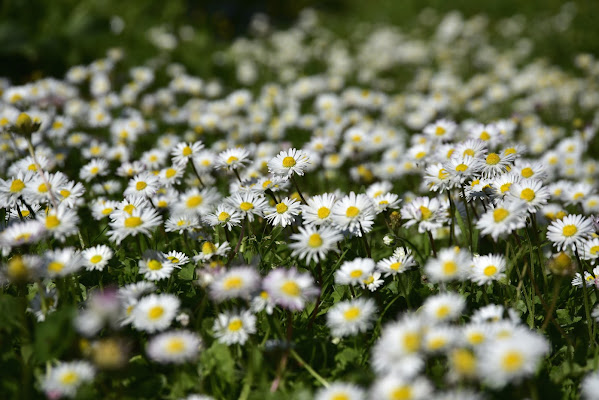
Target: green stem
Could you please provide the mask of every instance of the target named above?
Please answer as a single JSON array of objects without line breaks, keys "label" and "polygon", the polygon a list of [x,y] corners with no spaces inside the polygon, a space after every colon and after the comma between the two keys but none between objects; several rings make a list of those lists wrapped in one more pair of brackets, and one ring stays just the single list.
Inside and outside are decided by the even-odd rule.
[{"label": "green stem", "polygon": [[582,282],[583,298],[587,328],[589,336],[589,340],[595,343],[595,341],[592,332],[592,324],[593,322],[590,315],[590,310],[588,294],[584,272],[585,272],[578,252],[578,248],[575,246],[575,253],[577,260],[580,275],[581,275]]},{"label": "green stem", "polygon": [[307,363],[303,360],[295,350],[291,349],[290,353],[295,360],[302,366],[320,383],[325,387],[329,387],[329,383],[321,376]]}]

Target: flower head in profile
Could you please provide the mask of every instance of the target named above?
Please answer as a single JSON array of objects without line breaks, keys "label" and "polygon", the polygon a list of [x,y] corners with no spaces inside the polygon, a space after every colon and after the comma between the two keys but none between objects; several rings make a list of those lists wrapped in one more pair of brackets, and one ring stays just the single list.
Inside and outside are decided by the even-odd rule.
[{"label": "flower head in profile", "polygon": [[268,162],[268,171],[277,176],[290,177],[294,174],[302,176],[310,163],[310,159],[305,151],[292,148],[286,151],[281,151],[278,155]]}]

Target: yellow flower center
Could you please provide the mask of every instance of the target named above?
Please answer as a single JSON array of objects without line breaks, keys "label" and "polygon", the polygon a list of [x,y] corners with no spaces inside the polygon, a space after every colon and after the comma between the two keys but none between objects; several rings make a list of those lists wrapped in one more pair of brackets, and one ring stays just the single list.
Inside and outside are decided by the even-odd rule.
[{"label": "yellow flower center", "polygon": [[48,263],[48,267],[47,267],[49,272],[59,273],[64,268],[64,264],[60,262],[56,261],[55,261]]},{"label": "yellow flower center", "polygon": [[501,366],[505,371],[512,372],[516,371],[521,368],[524,363],[524,357],[520,352],[516,351],[508,351],[503,357],[501,361]]},{"label": "yellow flower center", "polygon": [[474,150],[472,149],[466,149],[463,153],[464,156],[469,155],[467,156],[472,156],[472,158],[475,154]]},{"label": "yellow flower center", "polygon": [[504,151],[504,153],[505,155],[516,154],[516,149],[514,148],[509,148]]},{"label": "yellow flower center", "polygon": [[332,400],[351,400],[348,394],[344,393],[335,393],[329,398]]},{"label": "yellow flower center", "polygon": [[574,194],[573,197],[574,200],[577,200],[585,196],[584,195],[584,194],[580,192],[578,192]]},{"label": "yellow flower center", "polygon": [[226,161],[229,165],[239,160],[238,158],[234,156],[230,156]]},{"label": "yellow flower center", "polygon": [[30,212],[27,210],[21,210],[21,214],[24,218],[25,217],[29,216]]},{"label": "yellow flower center", "polygon": [[150,320],[155,320],[161,317],[164,313],[164,308],[161,306],[158,305],[151,308],[150,308],[147,315]]},{"label": "yellow flower center", "polygon": [[38,191],[42,193],[44,193],[48,192],[48,186],[44,183],[43,183],[38,186]]},{"label": "yellow flower center", "polygon": [[73,371],[68,371],[64,373],[63,373],[60,378],[60,382],[64,385],[72,385],[76,383],[78,381],[79,377],[77,373]]},{"label": "yellow flower center", "polygon": [[483,131],[479,137],[480,139],[484,141],[488,141],[491,137],[489,133],[487,131]]},{"label": "yellow flower center", "polygon": [[474,355],[469,351],[465,349],[458,349],[453,352],[451,357],[453,366],[460,374],[465,375],[470,375],[474,373],[476,369],[476,359]]},{"label": "yellow flower center", "polygon": [[161,270],[162,268],[162,264],[160,261],[152,259],[147,264],[148,269],[155,271],[157,270]]},{"label": "yellow flower center", "polygon": [[70,196],[71,192],[67,190],[63,189],[64,190],[60,190],[60,194],[64,197],[62,198],[68,198]]},{"label": "yellow flower center", "polygon": [[401,262],[396,262],[389,265],[390,270],[391,269],[396,271],[399,270],[402,264]]},{"label": "yellow flower center", "polygon": [[218,216],[218,221],[221,222],[225,222],[229,220],[230,216],[231,215],[224,211],[222,211]]},{"label": "yellow flower center", "polygon": [[239,277],[235,276],[233,276],[226,279],[223,284],[223,288],[226,290],[231,290],[240,289],[243,285],[243,280]]},{"label": "yellow flower center", "polygon": [[528,202],[529,202],[535,199],[536,196],[534,190],[533,190],[529,188],[525,188],[525,189],[521,191],[520,198]]},{"label": "yellow flower center", "polygon": [[527,167],[523,169],[522,168],[521,174],[523,177],[528,178],[532,177],[534,175],[534,171],[531,168]]},{"label": "yellow flower center", "polygon": [[172,168],[168,168],[165,173],[166,178],[169,179],[175,176],[177,172],[176,170]]},{"label": "yellow flower center", "polygon": [[414,353],[415,352],[420,348],[421,339],[419,334],[415,332],[412,332],[405,334],[404,339],[403,337],[404,346],[408,352]]},{"label": "yellow flower center", "polygon": [[171,353],[172,354],[177,354],[183,352],[185,349],[185,342],[180,338],[172,338],[168,343],[166,347],[167,352]]},{"label": "yellow flower center", "polygon": [[93,264],[95,264],[99,263],[103,259],[101,255],[95,255],[91,257],[89,261]]},{"label": "yellow flower center", "polygon": [[195,196],[190,196],[186,202],[186,206],[189,208],[193,208],[197,207],[203,203],[203,197],[200,195],[193,195]]},{"label": "yellow flower center", "polygon": [[360,211],[357,207],[353,206],[351,206],[347,208],[346,212],[346,216],[349,218],[353,218],[357,216],[360,212]]},{"label": "yellow flower center", "polygon": [[359,317],[361,313],[359,308],[354,306],[345,311],[343,315],[344,315],[345,319],[350,321],[354,320]]},{"label": "yellow flower center", "polygon": [[446,345],[447,341],[445,338],[441,337],[436,337],[438,338],[433,338],[429,341],[428,346],[431,350],[436,350],[440,349]]},{"label": "yellow flower center", "polygon": [[438,173],[438,179],[444,180],[444,179],[448,178],[449,174],[444,168],[441,168]]},{"label": "yellow flower center", "polygon": [[217,247],[211,242],[207,241],[203,243],[202,248],[202,253],[206,255],[212,254],[216,252],[217,251]]},{"label": "yellow flower center", "polygon": [[485,337],[483,333],[479,332],[473,332],[468,335],[468,340],[471,344],[475,345],[480,344],[485,340]]},{"label": "yellow flower center", "polygon": [[564,236],[569,237],[570,237],[576,234],[578,231],[577,227],[574,225],[567,225],[563,227],[563,231],[562,232]]},{"label": "yellow flower center", "polygon": [[499,155],[495,153],[490,153],[486,158],[486,163],[489,165],[495,165],[499,163],[500,159]]},{"label": "yellow flower center", "polygon": [[468,166],[464,164],[460,164],[455,167],[456,171],[461,172],[463,172],[467,170],[468,168]]},{"label": "yellow flower center", "polygon": [[451,261],[447,261],[442,264],[443,273],[449,276],[453,275],[457,272],[458,268],[457,264],[455,262]]},{"label": "yellow flower center", "polygon": [[424,220],[428,220],[432,215],[432,211],[428,208],[424,206],[420,206],[419,209],[421,213],[422,217],[421,219]]},{"label": "yellow flower center", "polygon": [[506,219],[509,215],[510,214],[509,211],[503,208],[498,208],[493,211],[493,217],[495,222],[497,223],[501,222]]},{"label": "yellow flower center", "polygon": [[318,248],[322,246],[323,242],[321,235],[317,233],[314,233],[309,237],[308,242],[308,246],[312,247],[313,248]]},{"label": "yellow flower center", "polygon": [[599,246],[594,246],[590,248],[590,254],[593,255],[597,255],[597,254],[599,251]]},{"label": "yellow flower center", "polygon": [[278,203],[276,206],[276,210],[278,214],[282,214],[286,212],[288,210],[288,206],[284,203]]},{"label": "yellow flower center", "polygon": [[446,133],[446,129],[441,126],[437,126],[435,130],[435,135],[440,136],[444,135]]},{"label": "yellow flower center", "polygon": [[441,305],[436,311],[436,314],[437,318],[441,319],[447,317],[450,312],[451,311],[449,306],[445,305]]},{"label": "yellow flower center", "polygon": [[490,277],[496,274],[497,270],[497,267],[493,265],[491,265],[484,268],[483,272],[485,276]]},{"label": "yellow flower center", "polygon": [[102,214],[105,215],[107,215],[111,213],[113,210],[113,208],[105,208],[102,210]]},{"label": "yellow flower center", "polygon": [[301,289],[297,283],[293,281],[286,281],[281,287],[282,292],[289,296],[296,297],[298,297],[301,293]]},{"label": "yellow flower center", "polygon": [[350,276],[350,277],[354,278],[358,278],[362,276],[363,272],[361,271],[363,270],[358,269],[351,271]]},{"label": "yellow flower center", "polygon": [[147,183],[142,181],[140,181],[136,183],[136,190],[140,191],[146,188],[147,187]]},{"label": "yellow flower center", "polygon": [[230,322],[228,326],[228,330],[233,331],[235,332],[240,330],[243,326],[243,324],[241,320],[239,319],[234,319],[234,320]]},{"label": "yellow flower center", "polygon": [[287,157],[284,158],[282,162],[283,167],[288,168],[290,168],[296,165],[296,160],[292,157],[287,156]]},{"label": "yellow flower center", "polygon": [[505,193],[510,190],[510,188],[512,184],[513,183],[509,182],[502,185],[501,185],[500,189],[501,193]]},{"label": "yellow flower center", "polygon": [[407,400],[412,399],[412,391],[411,387],[407,386],[403,385],[405,386],[401,386],[394,390],[391,394],[391,399],[394,400]]},{"label": "yellow flower center", "polygon": [[60,225],[60,221],[57,217],[53,215],[49,215],[46,219],[46,223],[45,224],[47,229],[53,229]]},{"label": "yellow flower center", "polygon": [[254,208],[253,204],[248,202],[242,202],[240,205],[240,209],[247,212],[248,211]]},{"label": "yellow flower center", "polygon": [[15,193],[17,193],[21,191],[25,188],[25,185],[23,181],[18,179],[16,179],[11,183],[10,188],[10,192]]},{"label": "yellow flower center", "polygon": [[192,154],[192,150],[189,146],[185,146],[182,151],[183,156],[185,156],[186,157],[191,155]]},{"label": "yellow flower center", "polygon": [[141,225],[143,221],[142,220],[140,217],[134,216],[135,217],[130,217],[125,219],[124,224],[125,227],[128,228],[133,228],[137,227]]},{"label": "yellow flower center", "polygon": [[326,207],[320,207],[317,212],[317,214],[318,218],[323,219],[329,216],[330,212],[330,209]]}]

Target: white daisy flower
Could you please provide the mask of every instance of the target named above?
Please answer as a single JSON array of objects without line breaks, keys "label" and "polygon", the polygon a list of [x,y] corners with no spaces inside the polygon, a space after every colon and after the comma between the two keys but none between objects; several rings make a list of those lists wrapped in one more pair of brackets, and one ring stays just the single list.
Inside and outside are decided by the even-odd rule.
[{"label": "white daisy flower", "polygon": [[288,197],[286,197],[273,207],[268,207],[264,213],[267,220],[271,225],[284,227],[291,224],[295,221],[295,217],[300,214],[300,202],[297,201]]},{"label": "white daisy flower", "polygon": [[82,265],[82,259],[80,253],[71,247],[67,247],[67,248],[51,250],[46,251],[43,258],[44,260],[46,273],[50,278],[59,277],[63,277],[78,271]]},{"label": "white daisy flower", "polygon": [[426,379],[421,377],[411,379],[400,375],[390,374],[376,380],[373,384],[371,390],[371,398],[379,400],[394,400],[399,399],[422,400],[430,399],[433,393],[433,387]]},{"label": "white daisy flower", "polygon": [[343,285],[363,285],[364,281],[370,277],[374,269],[375,264],[373,260],[369,258],[356,258],[353,260],[344,262],[339,269],[335,273],[335,283]]},{"label": "white daisy flower", "polygon": [[282,151],[275,157],[268,162],[268,168],[269,172],[277,176],[290,177],[294,174],[302,176],[310,163],[310,160],[307,154],[302,150],[292,148],[286,151]]},{"label": "white daisy flower", "polygon": [[219,244],[216,244],[208,240],[203,242],[201,248],[201,252],[193,257],[194,262],[204,262],[209,260],[215,257],[223,257],[232,249],[227,241],[225,241]]},{"label": "white daisy flower", "polygon": [[373,299],[358,298],[337,303],[327,311],[327,325],[331,331],[331,334],[335,337],[352,336],[362,332],[366,332],[372,325],[373,321],[376,317],[376,305]]},{"label": "white daisy flower", "polygon": [[323,194],[314,196],[307,198],[307,204],[301,206],[302,212],[302,218],[305,225],[329,225],[332,221],[332,216],[331,212],[336,201],[336,196],[333,194],[325,193]]},{"label": "white daisy flower", "polygon": [[256,195],[255,193],[249,192],[242,193],[236,192],[226,199],[227,203],[236,210],[239,211],[242,217],[247,217],[248,221],[252,222],[255,217],[263,217],[267,205],[267,201],[265,197]]},{"label": "white daisy flower", "polygon": [[423,349],[429,353],[441,353],[446,351],[454,345],[458,336],[458,332],[455,327],[439,324],[440,325],[435,325],[429,328],[425,334],[423,341]]},{"label": "white daisy flower", "polygon": [[569,248],[573,250],[578,249],[581,251],[583,250],[585,241],[591,237],[595,230],[591,220],[581,215],[569,215],[560,220],[552,221],[547,230],[547,239],[552,242],[554,247],[559,251]]},{"label": "white daisy flower", "polygon": [[338,252],[337,243],[343,239],[342,235],[332,228],[322,227],[321,228],[306,226],[308,227],[299,227],[299,233],[293,234],[289,238],[294,241],[289,246],[292,250],[292,256],[296,256],[301,260],[305,259],[307,265],[313,260],[316,262],[324,260],[329,251]]},{"label": "white daisy flower", "polygon": [[234,227],[241,225],[241,212],[236,210],[230,204],[224,203],[226,204],[219,204],[214,211],[209,213],[202,219],[211,226],[219,226],[226,227],[230,231]]},{"label": "white daisy flower", "polygon": [[216,204],[221,198],[221,196],[215,188],[211,187],[212,188],[205,188],[200,190],[197,188],[192,188],[181,194],[179,202],[176,203],[175,208],[175,214],[190,214],[194,213],[200,216],[206,215]]},{"label": "white daisy flower", "polygon": [[80,179],[90,183],[94,178],[107,175],[110,172],[108,163],[105,159],[97,158],[92,160],[87,164],[83,165],[80,170],[79,175]]},{"label": "white daisy flower", "polygon": [[252,267],[235,267],[223,272],[215,277],[213,282],[210,285],[210,294],[215,300],[221,302],[228,299],[239,298],[249,299],[251,294],[258,289],[260,282],[260,277],[257,271]]},{"label": "white daisy flower", "polygon": [[178,165],[185,164],[191,159],[195,159],[199,154],[204,147],[203,143],[201,141],[197,141],[192,143],[184,143],[186,142],[178,143],[171,151],[171,155],[173,163]]},{"label": "white daisy flower", "polygon": [[400,274],[408,270],[416,264],[413,257],[410,252],[402,247],[395,248],[394,254],[390,257],[378,261],[376,265],[376,269],[381,272],[386,276]]},{"label": "white daisy flower", "polygon": [[26,171],[28,172],[19,171],[16,176],[14,176],[6,180],[0,179],[0,204],[4,207],[11,207],[15,206],[22,195],[28,191],[26,189],[32,181],[34,177],[33,172]]},{"label": "white daisy flower", "polygon": [[548,189],[543,186],[542,182],[534,179],[526,179],[519,182],[514,183],[510,188],[509,196],[517,200],[521,200],[525,202],[529,212],[534,213],[547,203],[550,196]]},{"label": "white daisy flower", "polygon": [[99,245],[85,249],[81,253],[82,259],[85,269],[89,271],[94,270],[102,271],[108,263],[112,258],[114,253],[111,248],[105,245]]},{"label": "white daisy flower", "polygon": [[428,197],[417,197],[401,208],[400,213],[403,219],[407,220],[404,225],[407,227],[418,224],[418,230],[421,234],[427,231],[434,231],[440,228],[449,221],[449,202],[444,200],[440,200],[436,198],[429,199]]},{"label": "white daisy flower", "polygon": [[462,314],[466,305],[465,299],[460,295],[455,293],[447,292],[427,298],[423,305],[422,311],[427,318],[434,323],[445,322],[458,319]]},{"label": "white daisy flower", "polygon": [[365,400],[366,396],[364,390],[358,386],[350,383],[334,382],[327,387],[322,388],[317,391],[315,395],[315,400]]},{"label": "white daisy flower", "polygon": [[132,315],[132,325],[136,329],[150,333],[163,330],[169,327],[172,321],[175,317],[178,311],[180,305],[180,301],[176,296],[169,294],[151,294],[141,298],[133,310]]},{"label": "white daisy flower", "polygon": [[152,208],[144,207],[142,208],[137,208],[132,210],[130,214],[127,212],[119,212],[111,215],[111,221],[109,225],[111,229],[107,234],[110,240],[116,242],[117,246],[128,236],[135,236],[138,234],[149,236],[156,227],[161,224],[162,220],[159,214]]},{"label": "white daisy flower", "polygon": [[216,319],[213,327],[214,335],[220,343],[223,343],[227,345],[238,344],[242,345],[246,342],[250,334],[256,333],[256,318],[249,310],[238,312],[227,312],[219,314]]},{"label": "white daisy flower", "polygon": [[332,214],[331,218],[334,224],[342,230],[348,230],[352,235],[361,237],[363,233],[368,233],[372,228],[376,214],[372,202],[368,196],[364,194],[356,194],[352,191],[350,194],[343,197],[336,202],[331,210]]},{"label": "white daisy flower", "polygon": [[477,256],[473,257],[473,266],[470,272],[470,279],[479,285],[491,284],[493,281],[497,281],[505,278],[506,262],[505,258],[500,255],[486,255],[484,256]]},{"label": "white daisy flower", "polygon": [[160,252],[151,250],[146,250],[143,255],[141,260],[138,261],[139,273],[144,275],[144,279],[151,281],[156,281],[169,278],[176,267]]},{"label": "white daisy flower", "polygon": [[480,230],[482,235],[491,235],[495,241],[501,236],[509,234],[518,229],[525,227],[527,211],[526,203],[520,200],[508,202],[504,201],[499,203],[493,208],[484,213],[476,224],[476,228]]},{"label": "white daisy flower", "polygon": [[274,303],[290,310],[301,310],[305,307],[305,303],[316,297],[320,291],[315,285],[312,277],[307,273],[300,273],[295,268],[289,269],[279,268],[270,272],[263,280],[263,288],[268,294]]},{"label": "white daisy flower", "polygon": [[214,162],[215,168],[218,169],[224,168],[225,169],[235,170],[243,167],[249,164],[252,161],[249,159],[250,153],[247,149],[243,148],[232,148],[219,153]]},{"label": "white daisy flower", "polygon": [[95,371],[92,365],[85,361],[73,361],[71,362],[60,362],[54,366],[48,367],[45,375],[42,380],[41,386],[47,396],[52,398],[65,396],[68,397],[75,397],[78,388],[83,384],[92,381],[95,375]]},{"label": "white daisy flower", "polygon": [[189,257],[184,253],[174,250],[173,250],[166,253],[162,253],[165,258],[174,266],[179,268],[184,265],[186,265],[189,261]]},{"label": "white daisy flower", "polygon": [[194,360],[197,356],[201,345],[201,340],[199,336],[193,332],[180,330],[181,331],[171,331],[162,333],[149,340],[147,347],[147,353],[149,358],[162,364],[171,363],[180,364],[185,362]]},{"label": "white daisy flower", "polygon": [[59,206],[58,209],[51,209],[46,213],[37,216],[37,220],[42,223],[43,223],[48,233],[52,235],[56,239],[64,243],[66,237],[76,234],[78,229],[79,218],[75,210],[70,209],[64,206]]},{"label": "white daisy flower", "polygon": [[193,232],[200,227],[200,221],[198,216],[194,214],[180,214],[182,215],[171,216],[165,223],[165,232],[179,232],[179,234],[183,234],[185,232]]},{"label": "white daisy flower", "polygon": [[438,252],[438,256],[435,258],[430,258],[425,265],[424,270],[430,280],[434,282],[446,282],[454,280],[460,280],[464,278],[470,270],[472,262],[471,258],[468,252],[457,247],[443,249]]}]

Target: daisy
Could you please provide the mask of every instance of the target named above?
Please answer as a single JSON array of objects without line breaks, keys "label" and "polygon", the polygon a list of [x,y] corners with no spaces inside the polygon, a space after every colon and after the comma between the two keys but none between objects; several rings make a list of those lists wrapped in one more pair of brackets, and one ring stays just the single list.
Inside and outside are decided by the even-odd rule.
[{"label": "daisy", "polygon": [[470,269],[472,262],[471,258],[467,251],[463,250],[456,246],[457,247],[443,249],[438,252],[438,256],[435,258],[430,258],[423,269],[431,281],[436,282],[444,282],[463,279]]},{"label": "daisy", "polygon": [[144,279],[151,281],[156,281],[169,278],[176,267],[164,256],[164,254],[157,251],[150,250],[146,250],[143,255],[141,260],[138,261],[139,273],[144,275]]},{"label": "daisy", "polygon": [[389,374],[375,381],[372,387],[371,398],[379,400],[394,400],[399,399],[422,400],[430,399],[433,393],[433,386],[424,378],[420,377],[412,379],[409,379],[400,375]]},{"label": "daisy", "polygon": [[423,341],[423,349],[429,353],[438,353],[445,352],[454,345],[458,333],[454,327],[441,324],[431,327],[425,334]]},{"label": "daisy", "polygon": [[306,302],[316,297],[320,291],[314,284],[314,280],[309,273],[300,273],[295,268],[289,269],[279,268],[270,272],[263,280],[263,288],[268,294],[274,303],[290,310],[300,310],[304,308]]},{"label": "daisy", "polygon": [[197,141],[192,143],[184,143],[186,142],[179,143],[172,149],[171,154],[172,159],[173,163],[179,165],[186,164],[191,159],[196,158],[204,147],[203,143],[201,141]]},{"label": "daisy", "polygon": [[435,163],[427,166],[425,170],[425,174],[423,182],[427,189],[436,192],[436,191],[443,192],[448,189],[452,187],[452,182],[449,174],[442,163]]},{"label": "daisy", "polygon": [[547,230],[547,239],[552,242],[554,247],[557,247],[558,251],[569,248],[573,250],[583,250],[585,241],[590,238],[595,231],[591,220],[581,215],[569,215],[560,220],[552,221]]},{"label": "daisy", "polygon": [[516,230],[526,226],[526,214],[527,210],[526,205],[523,200],[516,200],[509,202],[503,201],[499,203],[492,209],[490,209],[482,215],[475,226],[480,230],[482,235],[491,235],[496,242],[500,236],[509,234]]},{"label": "daisy", "polygon": [[530,162],[522,160],[517,160],[514,167],[510,172],[518,176],[522,179],[534,179],[542,181],[547,178],[547,174],[545,165],[541,162]]},{"label": "daisy", "polygon": [[247,149],[243,148],[232,148],[219,153],[214,162],[215,168],[218,169],[224,168],[225,169],[235,170],[243,167],[249,164],[251,160],[249,159],[250,153]]},{"label": "daisy", "polygon": [[293,148],[286,151],[282,151],[275,157],[268,162],[268,168],[269,172],[277,176],[290,177],[295,174],[303,176],[311,161],[306,152]]},{"label": "daisy", "polygon": [[118,246],[124,238],[131,236],[135,236],[139,234],[150,236],[152,231],[159,225],[161,224],[161,218],[157,211],[151,208],[145,207],[132,210],[130,214],[126,212],[122,212],[114,215],[114,218],[111,214],[111,221],[109,225],[111,229],[107,234],[110,240],[115,242]]},{"label": "daisy", "polygon": [[500,255],[486,255],[484,256],[477,256],[473,257],[473,266],[470,272],[470,279],[479,285],[489,284],[493,282],[505,278],[506,261],[504,257]]},{"label": "daisy", "polygon": [[423,133],[428,136],[437,140],[447,141],[452,140],[457,129],[457,124],[453,121],[446,119],[441,119],[425,126],[423,130]]},{"label": "daisy", "polygon": [[37,220],[44,225],[48,233],[52,235],[56,239],[62,242],[65,242],[66,237],[76,234],[78,230],[77,225],[79,221],[76,211],[65,207],[66,206],[61,206],[56,209],[51,209],[45,214],[38,215]]},{"label": "daisy", "polygon": [[20,255],[16,254],[10,258],[0,271],[0,277],[2,280],[6,279],[10,282],[19,283],[23,283],[39,278],[43,262],[42,258],[36,255]]},{"label": "daisy", "polygon": [[333,223],[342,230],[347,230],[353,235],[361,237],[363,233],[368,233],[372,228],[376,214],[371,200],[364,194],[356,194],[353,191],[336,202],[331,211]]},{"label": "daisy", "polygon": [[542,182],[534,179],[526,179],[519,182],[514,183],[510,188],[509,196],[515,199],[519,199],[525,202],[529,212],[534,213],[547,203],[550,196],[548,189],[543,186]]},{"label": "daisy", "polygon": [[418,197],[402,207],[400,213],[403,219],[407,220],[404,226],[409,227],[418,223],[418,230],[421,234],[427,231],[434,231],[440,228],[449,221],[449,201],[441,201],[436,198],[430,199],[427,197]]},{"label": "daisy", "polygon": [[109,171],[108,166],[108,162],[104,159],[97,158],[92,160],[87,164],[81,167],[79,174],[80,179],[82,179],[87,182],[91,182],[94,178],[107,175]]},{"label": "daisy", "polygon": [[327,387],[319,389],[315,395],[315,400],[365,400],[366,396],[364,390],[358,386],[350,383],[334,382]]},{"label": "daisy", "polygon": [[372,292],[376,291],[376,290],[384,284],[384,279],[381,279],[381,273],[377,271],[375,271],[369,275],[362,281],[361,285],[363,288],[365,287]]},{"label": "daisy", "polygon": [[458,294],[447,292],[427,298],[423,305],[422,310],[425,316],[434,323],[447,322],[459,318],[465,309],[466,303],[463,297]]},{"label": "daisy", "polygon": [[219,314],[216,319],[213,326],[214,335],[218,340],[221,343],[228,345],[236,344],[237,343],[242,345],[246,342],[250,334],[256,333],[256,318],[249,310],[238,312],[227,312]]},{"label": "daisy", "polygon": [[176,213],[186,214],[195,213],[200,216],[207,214],[222,197],[214,187],[200,189],[194,188],[190,189],[181,195],[180,200],[175,206]]},{"label": "daisy", "polygon": [[185,173],[184,168],[179,165],[174,165],[163,169],[159,172],[158,176],[160,184],[169,187],[180,184],[181,179]]},{"label": "daisy", "polygon": [[180,305],[180,301],[176,296],[169,294],[151,294],[141,298],[133,310],[132,315],[133,319],[132,324],[136,329],[150,333],[163,330],[169,326],[176,315]]},{"label": "daisy", "polygon": [[159,177],[150,172],[143,172],[130,180],[127,188],[124,192],[124,196],[138,196],[150,198],[155,195],[158,189],[160,184]]},{"label": "daisy", "polygon": [[470,139],[459,143],[456,147],[454,152],[452,156],[461,156],[463,157],[468,156],[481,159],[485,157],[487,152],[487,146],[485,142],[481,140],[475,139]]},{"label": "daisy", "polygon": [[128,284],[118,289],[118,294],[121,298],[126,299],[137,299],[146,294],[156,290],[156,286],[154,283],[145,281],[139,281],[139,282]]},{"label": "daisy", "polygon": [[[38,220],[31,220],[23,222],[16,222],[8,226],[7,228],[0,232],[0,247],[9,249],[13,247],[34,243],[35,243],[42,239],[47,232],[44,224]],[[4,253],[8,254],[8,249]]]},{"label": "daisy", "polygon": [[198,215],[182,214],[181,215],[173,216],[168,219],[165,223],[165,232],[179,232],[179,234],[183,234],[185,232],[192,232],[196,230],[200,225],[200,221]]},{"label": "daisy", "polygon": [[208,240],[207,240],[202,243],[201,252],[193,257],[194,261],[197,262],[207,261],[215,257],[223,257],[232,249],[227,241],[219,244],[215,244]]},{"label": "daisy", "polygon": [[521,179],[518,175],[510,174],[502,174],[504,175],[496,176],[492,181],[491,179],[490,185],[494,195],[498,199],[502,199],[510,194],[510,190],[512,185],[520,181]]},{"label": "daisy", "polygon": [[[472,350],[465,348],[457,348],[450,351],[448,356],[449,374],[452,380],[469,379],[476,378],[479,372],[478,367],[478,361],[476,355]],[[458,397],[455,399],[463,399],[463,397]]]},{"label": "daisy", "polygon": [[376,265],[376,269],[381,272],[386,276],[400,274],[408,270],[416,264],[413,257],[410,252],[402,247],[395,248],[394,254],[390,257],[378,261]]},{"label": "daisy", "polygon": [[356,258],[351,261],[346,261],[341,265],[340,269],[335,272],[335,283],[343,285],[363,285],[363,283],[373,272],[375,264],[373,260],[369,258]]},{"label": "daisy", "polygon": [[326,258],[326,254],[331,251],[338,252],[337,243],[343,239],[342,235],[332,228],[322,227],[321,228],[308,226],[306,227],[299,227],[299,233],[293,234],[289,238],[294,241],[289,246],[292,250],[292,256],[296,256],[301,260],[305,259],[306,264],[309,264],[313,259],[315,262],[322,261]]},{"label": "daisy", "polygon": [[582,380],[581,386],[581,390],[582,398],[586,400],[595,400],[599,399],[599,371],[593,371],[595,372],[590,372],[586,374],[586,375]]},{"label": "daisy", "polygon": [[246,266],[248,267],[238,267],[232,268],[216,276],[210,287],[210,294],[215,300],[221,302],[228,299],[239,298],[249,299],[251,294],[260,286],[260,277],[256,270],[252,267]]},{"label": "daisy", "polygon": [[241,213],[235,209],[230,205],[225,203],[226,204],[219,204],[214,211],[211,212],[202,218],[206,223],[213,227],[218,226],[226,227],[230,232],[233,227],[240,226],[241,224]]},{"label": "daisy", "polygon": [[111,248],[105,245],[99,245],[85,249],[81,253],[84,268],[89,271],[94,270],[102,271],[108,263],[112,258],[114,254]]},{"label": "daisy", "polygon": [[291,224],[295,221],[295,217],[300,214],[300,202],[290,198],[286,197],[273,207],[267,208],[264,213],[267,220],[271,225],[284,227]]},{"label": "daisy", "polygon": [[75,397],[78,388],[83,384],[93,380],[95,373],[93,366],[89,363],[85,361],[74,361],[70,362],[59,362],[56,366],[48,367],[41,384],[43,390],[49,398],[56,398],[64,396],[69,397]]},{"label": "daisy", "polygon": [[498,175],[502,175],[508,171],[516,158],[515,154],[510,154],[506,155],[495,153],[489,153],[481,164],[482,168],[481,173],[484,178],[490,179]]},{"label": "daisy", "polygon": [[237,192],[226,199],[227,203],[236,210],[239,211],[242,217],[246,217],[250,223],[254,220],[254,217],[263,217],[267,204],[266,197],[257,195],[255,193],[249,192],[241,193]]},{"label": "daisy", "polygon": [[253,297],[251,303],[250,308],[252,312],[257,313],[263,311],[265,311],[268,315],[272,315],[275,305],[267,291],[263,290],[257,295]]},{"label": "daisy", "polygon": [[454,186],[460,186],[467,180],[479,173],[482,168],[481,160],[468,155],[466,156],[455,156],[443,163],[443,167],[449,175],[449,179],[452,181]]},{"label": "daisy", "polygon": [[507,308],[501,305],[495,304],[490,304],[480,308],[473,313],[471,320],[474,323],[494,323],[504,321],[504,317],[507,316],[507,321],[513,325],[521,323],[519,317],[516,311],[510,308]]},{"label": "daisy", "polygon": [[45,271],[50,278],[63,277],[73,273],[80,269],[82,265],[82,259],[80,253],[71,247],[67,247],[67,248],[51,250],[46,251],[44,255]]},{"label": "daisy", "polygon": [[313,196],[307,199],[307,204],[301,206],[302,212],[302,218],[305,225],[329,225],[332,221],[332,216],[331,212],[336,201],[336,197],[334,194],[324,193],[325,194]]},{"label": "daisy", "polygon": [[19,171],[16,176],[11,177],[10,179],[4,180],[0,179],[0,205],[7,208],[15,206],[20,197],[28,191],[26,189],[31,182],[34,176],[33,172],[25,172]]},{"label": "daisy", "polygon": [[193,360],[197,357],[201,344],[201,340],[197,334],[187,331],[169,331],[158,335],[149,340],[147,347],[147,353],[149,358],[162,364],[171,363],[179,364]]},{"label": "daisy", "polygon": [[532,332],[526,334],[522,332],[518,336],[511,339],[495,341],[484,347],[484,351],[479,352],[479,360],[480,374],[491,387],[500,388],[511,382],[516,383],[524,378],[534,374],[539,363],[545,355],[549,353],[550,348],[547,340],[543,337]]},{"label": "daisy", "polygon": [[84,204],[82,197],[85,192],[85,187],[79,182],[69,181],[66,185],[59,190],[59,205],[65,206],[69,208],[73,208],[76,206],[80,206]]},{"label": "daisy", "polygon": [[23,196],[28,202],[43,203],[53,203],[60,195],[59,190],[65,186],[68,181],[65,175],[60,172],[52,174],[45,171],[42,178],[39,174],[35,174],[30,183],[23,191]]},{"label": "daisy", "polygon": [[174,266],[178,268],[179,268],[184,265],[185,265],[189,262],[189,258],[185,253],[179,252],[175,250],[173,250],[166,253],[162,253],[165,258]]},{"label": "daisy", "polygon": [[335,337],[352,336],[362,332],[366,332],[372,325],[373,321],[376,317],[376,306],[374,300],[370,299],[359,298],[337,303],[327,311],[327,325],[331,331],[331,334]]}]

